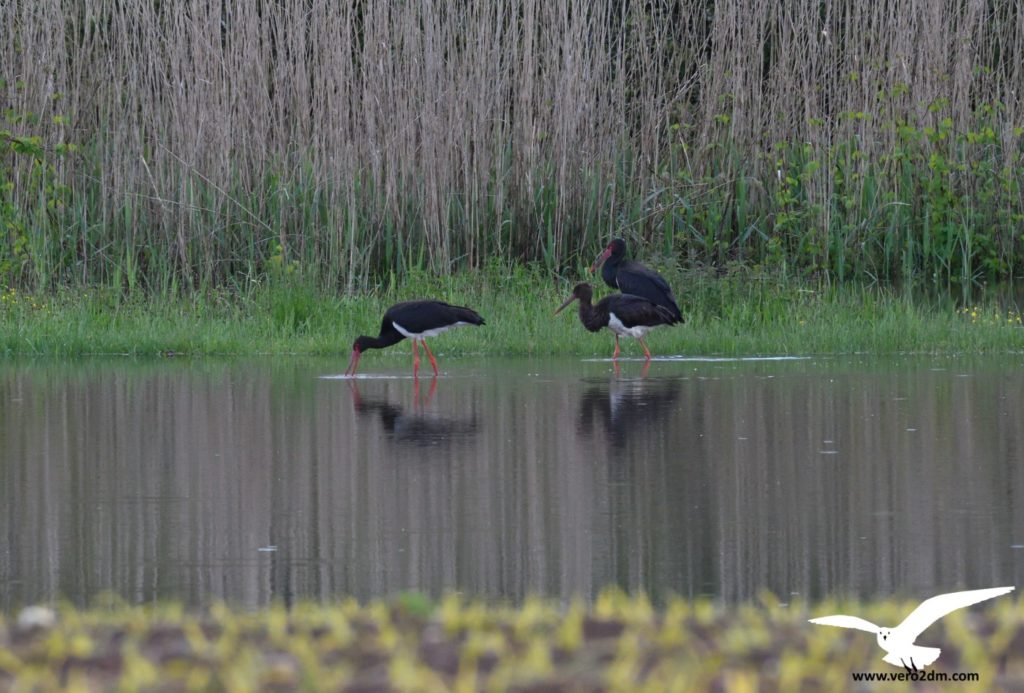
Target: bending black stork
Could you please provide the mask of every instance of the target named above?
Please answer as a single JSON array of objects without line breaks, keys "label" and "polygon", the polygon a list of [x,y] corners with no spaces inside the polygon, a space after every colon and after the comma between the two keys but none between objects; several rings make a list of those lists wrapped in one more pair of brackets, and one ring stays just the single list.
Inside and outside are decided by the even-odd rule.
[{"label": "bending black stork", "polygon": [[602,278],[608,286],[625,294],[632,294],[643,298],[668,310],[672,317],[671,324],[682,322],[682,316],[669,285],[658,273],[638,262],[624,259],[626,244],[622,239],[618,238],[612,240],[602,253],[596,258],[591,268],[592,273],[603,263]]},{"label": "bending black stork", "polygon": [[436,361],[426,342],[426,338],[435,336],[455,327],[463,325],[485,325],[484,319],[472,309],[452,305],[436,300],[417,300],[394,304],[385,312],[378,337],[360,336],[355,340],[346,375],[355,375],[361,354],[364,350],[386,348],[408,337],[412,342],[414,377],[418,377],[420,359],[417,343],[422,342],[431,363],[435,376],[439,373]]},{"label": "bending black stork", "polygon": [[647,360],[651,360],[651,354],[643,339],[644,334],[655,327],[662,325],[672,325],[675,321],[672,314],[665,308],[639,296],[628,294],[612,294],[600,300],[596,305],[592,305],[593,288],[588,282],[575,285],[572,295],[555,311],[556,315],[575,300],[579,300],[579,318],[588,331],[597,332],[605,326],[615,333],[615,350],[612,358],[616,360],[620,353],[619,336],[629,336],[637,338],[642,346]]}]

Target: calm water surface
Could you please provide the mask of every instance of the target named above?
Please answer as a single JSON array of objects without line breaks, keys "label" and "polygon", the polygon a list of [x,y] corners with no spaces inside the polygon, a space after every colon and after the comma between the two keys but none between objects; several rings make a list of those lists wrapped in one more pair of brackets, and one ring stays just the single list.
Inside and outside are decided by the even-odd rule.
[{"label": "calm water surface", "polygon": [[1024,358],[812,358],[796,360],[691,360],[654,363],[644,378],[639,362],[625,362],[618,377],[606,361],[442,360],[442,378],[411,380],[406,359],[382,356],[364,362],[364,378],[339,380],[345,359],[326,360],[0,362],[0,604],[5,608],[59,596],[83,603],[108,588],[136,602],[170,596],[197,605],[219,597],[244,606],[297,598],[374,597],[409,589],[518,598],[527,593],[589,596],[607,584],[646,590],[658,599],[673,593],[739,601],[767,589],[781,596],[928,594],[955,589],[1024,583]]}]

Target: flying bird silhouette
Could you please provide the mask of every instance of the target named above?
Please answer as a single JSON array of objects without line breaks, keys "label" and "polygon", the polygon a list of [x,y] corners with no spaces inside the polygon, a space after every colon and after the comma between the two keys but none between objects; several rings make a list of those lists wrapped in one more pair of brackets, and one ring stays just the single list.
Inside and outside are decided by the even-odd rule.
[{"label": "flying bird silhouette", "polygon": [[895,628],[881,627],[859,617],[844,615],[833,615],[811,619],[810,623],[846,628],[852,628],[876,634],[878,645],[887,652],[882,661],[909,669],[931,665],[941,653],[941,649],[914,645],[916,638],[934,622],[954,611],[1014,591],[1013,586],[963,591],[934,596],[924,601]]}]

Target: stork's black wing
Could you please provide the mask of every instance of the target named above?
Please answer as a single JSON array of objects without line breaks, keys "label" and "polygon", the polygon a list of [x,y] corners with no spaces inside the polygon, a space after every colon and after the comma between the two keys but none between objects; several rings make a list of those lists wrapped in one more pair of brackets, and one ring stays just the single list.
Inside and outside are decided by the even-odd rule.
[{"label": "stork's black wing", "polygon": [[620,263],[616,277],[617,286],[623,294],[633,294],[665,308],[673,316],[670,325],[682,321],[682,316],[671,289],[666,281],[657,273],[642,264],[631,261]]},{"label": "stork's black wing", "polygon": [[471,309],[465,307],[455,306],[438,300],[416,300],[396,304],[390,308],[385,315],[385,321],[397,322],[402,328],[411,333],[418,334],[429,330],[452,326],[460,322],[476,325],[485,325],[484,319],[477,313]]},{"label": "stork's black wing", "polygon": [[601,301],[607,305],[608,313],[613,313],[626,327],[645,326],[652,327],[660,325],[670,325],[678,322],[670,310],[641,296],[630,294],[612,294]]}]

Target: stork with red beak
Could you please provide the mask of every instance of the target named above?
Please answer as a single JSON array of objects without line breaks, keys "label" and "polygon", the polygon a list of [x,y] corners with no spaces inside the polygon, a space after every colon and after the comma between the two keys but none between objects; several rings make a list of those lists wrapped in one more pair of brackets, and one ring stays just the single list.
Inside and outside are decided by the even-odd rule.
[{"label": "stork with red beak", "polygon": [[453,328],[464,325],[485,325],[484,319],[472,309],[453,305],[438,300],[414,300],[393,305],[384,314],[378,337],[360,336],[355,340],[346,375],[354,376],[362,353],[368,349],[382,349],[393,345],[408,337],[412,343],[414,377],[418,377],[420,361],[418,343],[422,343],[436,376],[438,372],[437,362],[425,339],[433,337]]},{"label": "stork with red beak", "polygon": [[602,253],[597,257],[591,268],[591,272],[602,266],[602,278],[607,285],[626,294],[636,295],[666,309],[673,316],[671,324],[680,323],[683,319],[670,287],[662,276],[639,262],[624,259],[627,244],[621,239],[617,238],[612,240]]}]

